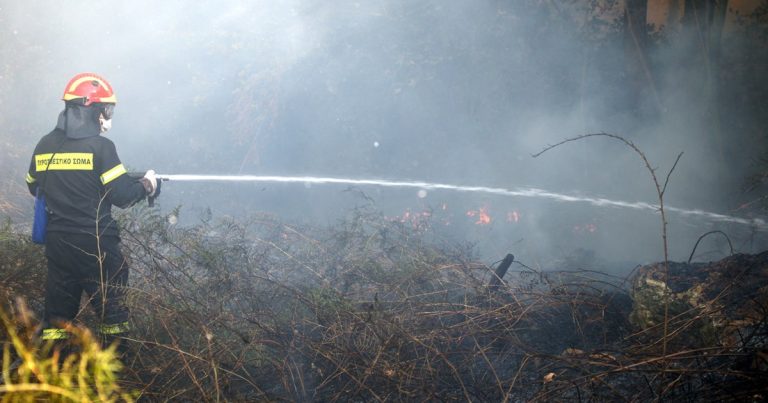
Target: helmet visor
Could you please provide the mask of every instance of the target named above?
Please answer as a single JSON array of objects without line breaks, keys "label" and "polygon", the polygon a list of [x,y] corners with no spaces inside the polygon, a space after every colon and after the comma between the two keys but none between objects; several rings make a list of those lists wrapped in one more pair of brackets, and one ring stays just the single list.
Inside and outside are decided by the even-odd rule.
[{"label": "helmet visor", "polygon": [[101,113],[106,120],[108,120],[112,119],[114,111],[115,105],[116,104],[106,103],[102,103],[101,106]]}]

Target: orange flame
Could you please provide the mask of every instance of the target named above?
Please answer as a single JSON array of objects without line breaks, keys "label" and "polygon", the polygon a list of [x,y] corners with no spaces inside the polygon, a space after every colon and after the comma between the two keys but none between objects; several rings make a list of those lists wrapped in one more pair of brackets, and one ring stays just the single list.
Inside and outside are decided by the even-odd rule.
[{"label": "orange flame", "polygon": [[408,207],[401,215],[392,217],[388,216],[384,216],[388,221],[398,222],[411,225],[414,229],[421,230],[426,230],[430,227],[429,221],[432,216],[432,212],[428,210],[424,210],[419,212],[412,212]]},{"label": "orange flame", "polygon": [[487,225],[491,223],[491,217],[488,213],[486,207],[482,207],[477,210],[470,210],[466,212],[467,216],[472,217],[477,217],[476,225]]}]

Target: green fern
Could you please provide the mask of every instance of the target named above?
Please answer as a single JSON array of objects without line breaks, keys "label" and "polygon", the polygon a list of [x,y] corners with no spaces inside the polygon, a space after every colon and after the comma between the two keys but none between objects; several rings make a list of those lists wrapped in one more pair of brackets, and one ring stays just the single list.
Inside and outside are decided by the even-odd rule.
[{"label": "green fern", "polygon": [[[88,329],[73,326],[68,329],[73,337],[69,340],[78,352],[63,357],[60,349],[56,348],[50,343],[38,347],[32,338],[21,336],[16,329],[16,325],[8,316],[4,310],[0,309],[0,317],[9,339],[4,343],[3,350],[2,375],[3,382],[0,386],[0,393],[3,402],[67,401],[90,402],[134,402],[139,393],[123,391],[118,382],[118,373],[123,368],[116,353],[116,345],[103,349],[98,341]],[[19,357],[18,365],[11,365],[11,355]],[[22,318],[22,322],[32,322],[28,319]]]}]

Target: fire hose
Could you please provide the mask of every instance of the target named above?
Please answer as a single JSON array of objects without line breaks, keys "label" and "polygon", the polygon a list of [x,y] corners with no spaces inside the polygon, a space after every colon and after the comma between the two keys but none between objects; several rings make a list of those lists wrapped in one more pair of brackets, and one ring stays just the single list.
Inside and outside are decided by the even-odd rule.
[{"label": "fire hose", "polygon": [[[642,202],[633,202],[594,197],[589,197],[564,194],[531,187],[519,187],[510,189],[480,186],[465,186],[417,181],[403,181],[304,176],[268,176],[246,175],[208,175],[186,174],[157,174],[159,192],[160,181],[195,181],[218,182],[267,182],[290,183],[319,184],[335,184],[408,188],[419,188],[419,197],[426,197],[426,190],[441,190],[476,193],[484,193],[504,196],[547,199],[562,202],[575,202],[586,203],[599,207],[615,207],[658,212],[661,207],[657,204]],[[761,231],[768,231],[768,222],[760,218],[745,218],[710,212],[698,209],[687,209],[668,206],[664,206],[665,210],[684,216],[696,217],[715,222],[725,222],[746,225]],[[150,206],[154,204],[155,196],[148,199]]]}]

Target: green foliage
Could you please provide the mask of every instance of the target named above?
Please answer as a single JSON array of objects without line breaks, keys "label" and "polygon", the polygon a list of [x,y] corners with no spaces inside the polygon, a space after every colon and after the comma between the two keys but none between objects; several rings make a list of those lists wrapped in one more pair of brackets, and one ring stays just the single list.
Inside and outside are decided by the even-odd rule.
[{"label": "green foliage", "polygon": [[[2,381],[0,392],[3,396],[2,402],[67,401],[90,402],[132,402],[138,397],[137,393],[124,391],[119,384],[118,374],[123,367],[116,354],[115,345],[102,349],[100,343],[88,329],[73,327],[68,329],[73,336],[68,342],[68,348],[77,351],[67,354],[61,346],[50,343],[40,346],[31,334],[23,335],[17,332],[15,323],[8,316],[4,310],[0,308],[0,319],[10,339],[3,343]],[[11,356],[19,357],[19,365],[12,365]],[[31,321],[28,317],[20,319],[30,328]]]}]

